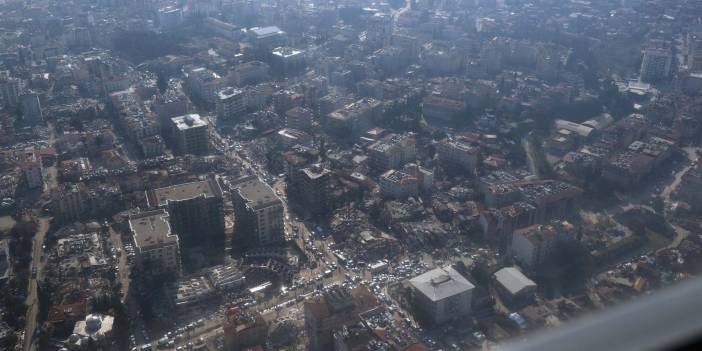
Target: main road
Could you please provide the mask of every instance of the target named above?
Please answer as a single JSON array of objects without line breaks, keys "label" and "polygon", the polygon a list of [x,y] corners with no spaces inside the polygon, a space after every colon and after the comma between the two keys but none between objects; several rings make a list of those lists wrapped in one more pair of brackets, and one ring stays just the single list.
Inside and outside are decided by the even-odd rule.
[{"label": "main road", "polygon": [[26,313],[26,319],[25,332],[23,350],[28,351],[35,349],[35,340],[34,335],[37,328],[37,322],[39,307],[37,285],[37,281],[40,280],[43,272],[43,266],[41,258],[43,255],[43,244],[46,233],[49,227],[49,218],[38,218],[38,228],[33,240],[32,247],[32,257],[30,267],[30,272],[37,272],[30,276],[27,293],[26,305],[28,306]]},{"label": "main road", "polygon": [[[45,236],[50,226],[51,217],[39,217],[37,220],[37,230],[33,239],[32,246],[30,269],[30,277],[27,290],[27,297],[25,301],[27,308],[25,319],[25,332],[23,342],[23,351],[29,351],[35,348],[35,334],[37,327],[37,322],[39,307],[37,288],[37,282],[42,279],[44,262],[42,259],[44,256],[43,248]],[[50,167],[46,167],[43,173],[46,184],[43,196],[49,198],[52,190],[58,187],[56,160]],[[49,138],[48,142],[50,147],[55,146],[56,136],[55,129],[52,123],[48,123],[49,133]],[[37,211],[40,213],[42,209],[38,207]]]}]

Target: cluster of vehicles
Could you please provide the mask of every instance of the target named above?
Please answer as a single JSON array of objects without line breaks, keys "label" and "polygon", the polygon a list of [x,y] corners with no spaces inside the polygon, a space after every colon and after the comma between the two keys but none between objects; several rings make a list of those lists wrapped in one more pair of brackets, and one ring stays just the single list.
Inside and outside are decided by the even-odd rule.
[{"label": "cluster of vehicles", "polygon": [[[201,350],[205,349],[205,342],[203,338],[200,338],[193,342],[192,340],[185,342],[184,341],[188,339],[191,332],[205,323],[205,319],[201,318],[184,326],[168,332],[161,338],[157,340],[155,344],[157,349],[164,349],[180,351]],[[133,348],[132,351],[152,351],[152,345],[146,337],[147,343],[138,347]],[[181,346],[175,346],[182,342],[184,342]]]}]

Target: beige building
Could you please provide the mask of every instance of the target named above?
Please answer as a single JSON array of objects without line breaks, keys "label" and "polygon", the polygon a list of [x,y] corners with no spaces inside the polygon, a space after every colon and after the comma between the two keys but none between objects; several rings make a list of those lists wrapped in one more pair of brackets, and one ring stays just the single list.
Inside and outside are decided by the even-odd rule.
[{"label": "beige building", "polygon": [[459,140],[444,139],[438,143],[436,149],[440,160],[444,163],[451,165],[457,166],[470,172],[474,175],[477,169],[477,167],[479,148],[474,147],[467,143]]},{"label": "beige building", "polygon": [[168,212],[162,209],[152,211],[144,212],[130,217],[129,223],[136,249],[138,260],[144,270],[152,274],[175,273],[176,275],[180,273],[180,249],[178,236],[171,231]]}]

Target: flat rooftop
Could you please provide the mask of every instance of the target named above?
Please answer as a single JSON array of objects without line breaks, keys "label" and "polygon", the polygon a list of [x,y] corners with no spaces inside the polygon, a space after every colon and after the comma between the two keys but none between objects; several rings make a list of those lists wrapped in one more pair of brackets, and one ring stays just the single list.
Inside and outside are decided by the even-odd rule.
[{"label": "flat rooftop", "polygon": [[433,269],[410,280],[410,284],[416,289],[432,301],[440,301],[449,297],[469,291],[473,290],[475,286],[458,272],[450,266]]},{"label": "flat rooftop", "polygon": [[281,204],[281,200],[276,196],[272,188],[267,184],[254,176],[250,176],[235,181],[232,185],[233,189],[232,190],[237,192],[246,202],[248,206],[255,209],[268,207],[277,204]]},{"label": "flat rooftop", "polygon": [[159,246],[172,244],[178,242],[178,236],[170,232],[169,215],[167,211],[162,209],[152,211],[144,212],[130,217],[129,221],[130,229],[134,237],[137,246],[142,249],[154,246]]},{"label": "flat rooftop", "polygon": [[220,187],[215,179],[207,179],[205,180],[179,184],[161,188],[154,189],[147,192],[147,199],[150,206],[159,207],[168,205],[168,201],[182,201],[191,199],[202,196],[206,198],[215,197],[222,197],[222,192]]},{"label": "flat rooftop", "polygon": [[269,37],[276,35],[283,35],[286,33],[278,28],[279,27],[273,26],[268,26],[266,27],[254,27],[249,29],[249,31],[253,33],[257,39],[261,39]]},{"label": "flat rooftop", "polygon": [[185,130],[193,128],[202,127],[206,127],[209,123],[198,114],[188,114],[186,115],[171,118],[172,121],[179,130]]}]

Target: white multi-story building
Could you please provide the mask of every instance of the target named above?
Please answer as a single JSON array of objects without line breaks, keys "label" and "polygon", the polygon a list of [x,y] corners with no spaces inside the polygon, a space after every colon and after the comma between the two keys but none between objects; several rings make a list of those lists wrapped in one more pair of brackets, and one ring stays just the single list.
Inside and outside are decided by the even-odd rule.
[{"label": "white multi-story building", "polygon": [[423,312],[426,316],[430,317],[435,324],[441,324],[453,319],[458,319],[466,316],[471,313],[472,293],[475,286],[458,272],[450,266],[445,267],[432,270],[411,279],[410,282],[414,292],[414,301],[418,309]]},{"label": "white multi-story building", "polygon": [[176,151],[181,154],[190,154],[201,155],[206,154],[209,148],[209,129],[207,120],[203,119],[199,114],[189,114],[171,118],[173,129],[173,137]]},{"label": "white multi-story building", "polygon": [[368,150],[371,166],[377,170],[382,171],[390,169],[396,169],[409,162],[415,161],[416,157],[416,141],[412,133],[401,135],[391,134],[376,142],[369,146]]},{"label": "white multi-story building", "polygon": [[513,232],[511,249],[513,257],[527,269],[532,270],[538,269],[553,253],[558,243],[574,239],[575,237],[575,230],[573,225],[566,221],[554,221],[549,224],[544,225],[540,224],[533,225]]},{"label": "white multi-story building", "polygon": [[419,187],[419,183],[418,178],[405,172],[397,170],[390,170],[381,175],[379,182],[380,192],[385,196],[400,199],[418,195]]},{"label": "white multi-story building", "polygon": [[177,275],[180,273],[180,248],[178,236],[171,232],[168,212],[164,209],[159,209],[140,213],[136,215],[130,216],[129,223],[135,246],[138,257],[138,261],[142,269],[152,274],[173,273]]},{"label": "white multi-story building", "polygon": [[246,112],[246,93],[241,89],[231,87],[227,87],[218,92],[218,96],[216,106],[217,115],[218,119],[223,120],[231,119]]},{"label": "white multi-story building", "polygon": [[218,94],[222,88],[223,83],[221,77],[213,71],[203,67],[198,67],[185,70],[186,81],[186,85],[191,94],[204,101],[211,104],[215,104],[217,100]]},{"label": "white multi-story building", "polygon": [[444,139],[438,143],[436,148],[440,161],[453,165],[458,166],[474,174],[475,174],[477,167],[479,149],[459,140]]}]

